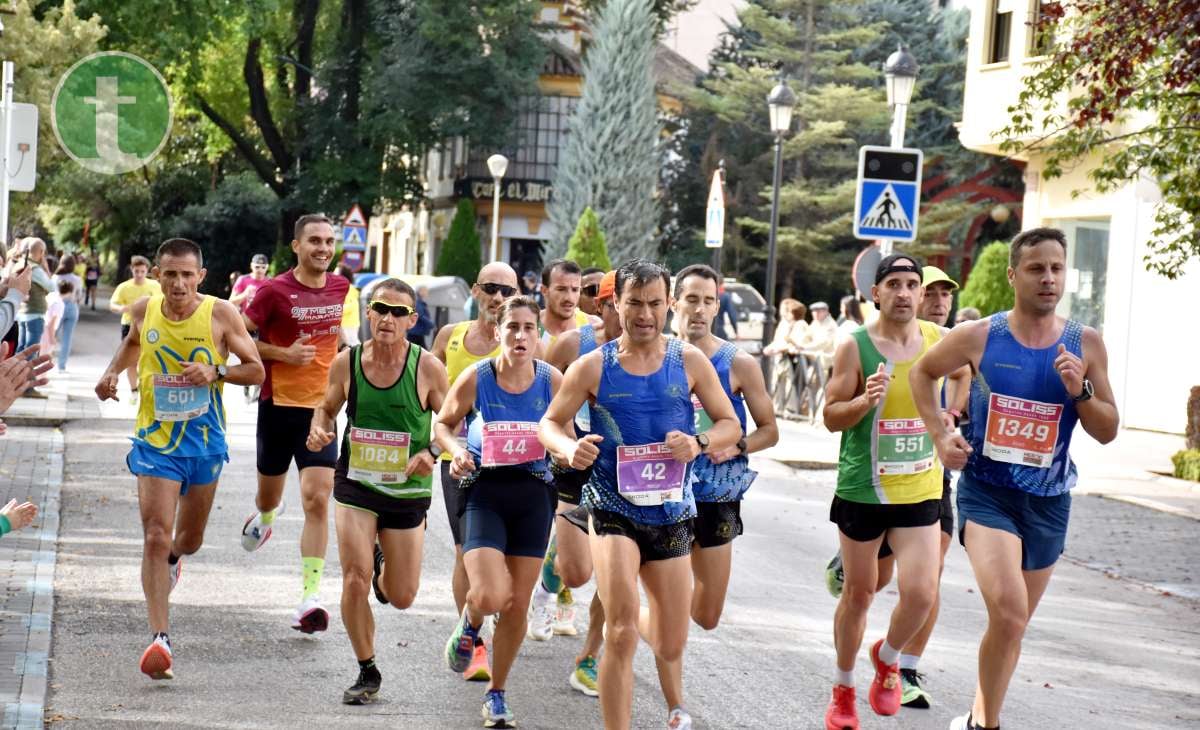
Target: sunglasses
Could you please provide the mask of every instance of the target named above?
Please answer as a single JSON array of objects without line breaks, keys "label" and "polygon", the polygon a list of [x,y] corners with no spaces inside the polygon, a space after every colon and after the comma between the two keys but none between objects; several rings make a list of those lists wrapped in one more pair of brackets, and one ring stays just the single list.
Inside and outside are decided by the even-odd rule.
[{"label": "sunglasses", "polygon": [[369,307],[379,315],[385,315],[390,314],[397,319],[410,316],[416,311],[410,306],[401,304],[397,305],[393,305],[379,300],[374,300],[370,302]]},{"label": "sunglasses", "polygon": [[597,284],[595,285],[591,285],[585,286],[581,288],[581,293],[586,296],[595,298],[599,292],[599,285]]},{"label": "sunglasses", "polygon": [[497,292],[506,298],[511,297],[517,293],[517,288],[510,286],[492,282],[478,284],[487,296],[494,296]]}]

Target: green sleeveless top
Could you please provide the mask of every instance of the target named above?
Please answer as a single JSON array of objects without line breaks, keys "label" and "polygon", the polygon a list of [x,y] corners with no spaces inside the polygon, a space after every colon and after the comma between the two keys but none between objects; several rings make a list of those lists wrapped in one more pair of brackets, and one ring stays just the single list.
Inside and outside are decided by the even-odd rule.
[{"label": "green sleeveless top", "polygon": [[405,499],[431,498],[432,475],[405,477],[404,472],[410,455],[415,455],[430,445],[432,412],[421,406],[417,389],[418,362],[423,352],[419,346],[410,343],[404,368],[399,378],[388,387],[378,387],[366,378],[361,364],[362,344],[351,350],[351,376],[347,406],[347,425],[343,435],[341,454],[337,471],[367,488],[389,497]]}]

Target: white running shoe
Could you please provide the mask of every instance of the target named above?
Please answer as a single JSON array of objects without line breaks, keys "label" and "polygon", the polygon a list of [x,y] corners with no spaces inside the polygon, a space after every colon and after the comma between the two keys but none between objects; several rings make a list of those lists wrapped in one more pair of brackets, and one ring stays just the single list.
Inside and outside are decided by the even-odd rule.
[{"label": "white running shoe", "polygon": [[168,567],[170,579],[170,583],[169,592],[172,592],[178,583],[181,573],[182,558],[179,558],[174,565],[168,563]]},{"label": "white running shoe", "polygon": [[553,593],[548,600],[543,600],[536,590],[534,596],[530,603],[528,614],[528,627],[527,634],[528,638],[538,641],[547,641],[554,635],[554,625],[556,614],[556,608]]},{"label": "white running shoe", "polygon": [[971,713],[967,713],[952,720],[949,726],[949,730],[970,730],[971,724]]},{"label": "white running shoe", "polygon": [[329,620],[329,612],[321,605],[319,597],[313,596],[303,600],[293,615],[291,627],[295,630],[308,634],[324,631],[328,628]]},{"label": "white running shoe", "polygon": [[576,611],[576,606],[569,589],[564,587],[557,597],[556,604],[556,612],[552,630],[555,635],[576,636],[578,631],[575,625]]},{"label": "white running shoe", "polygon": [[668,716],[667,728],[670,730],[692,730],[692,720],[689,714],[681,707],[676,707],[671,710]]},{"label": "white running shoe", "polygon": [[[245,551],[252,552],[258,550],[272,535],[274,522],[270,525],[262,525],[262,513],[256,511],[245,521],[241,535],[241,544]],[[276,519],[284,513],[285,503],[281,501],[275,512]]]}]

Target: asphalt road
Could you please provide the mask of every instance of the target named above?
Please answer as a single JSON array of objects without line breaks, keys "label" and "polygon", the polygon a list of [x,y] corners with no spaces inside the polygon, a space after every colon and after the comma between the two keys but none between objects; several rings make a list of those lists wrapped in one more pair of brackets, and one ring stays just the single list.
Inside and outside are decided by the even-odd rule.
[{"label": "asphalt road", "polygon": [[[449,579],[452,552],[439,490],[430,513],[421,591],[413,607],[403,612],[376,605],[378,662],[385,677],[380,702],[364,707],[342,706],[340,696],[358,670],[336,610],[341,585],[333,540],[322,594],[335,616],[329,631],[316,639],[291,631],[288,618],[300,595],[298,542],[302,516],[294,508],[280,518],[275,536],[258,554],[244,553],[237,538],[255,493],[253,412],[235,403],[231,439],[234,447],[217,494],[204,549],[185,560],[182,581],[171,597],[176,680],[153,683],[137,671],[138,658],[149,638],[139,580],[141,537],[134,481],[123,465],[132,423],[116,408],[98,422],[71,422],[65,429],[67,442],[47,720],[55,727],[289,728],[366,727],[478,728],[482,685],[465,683],[446,669],[440,654],[455,617]],[[1171,586],[1192,587],[1200,551],[1197,522],[1091,497],[1075,500],[1069,547],[1027,636],[1005,709],[1005,728],[1157,728],[1200,723],[1200,602],[1176,595]],[[685,678],[687,705],[698,728],[821,728],[833,667],[831,623],[835,602],[825,591],[821,572],[837,541],[827,515],[835,475],[827,471],[796,471],[762,459],[760,476],[742,509],[747,531],[735,544],[734,569],[724,621],[713,633],[692,627]],[[892,587],[877,598],[857,672],[863,728],[943,728],[970,703],[983,608],[962,549],[955,544],[947,560],[941,621],[921,667],[936,703],[931,710],[904,710],[895,718],[876,718],[864,699],[870,678],[866,647],[883,633],[896,593]],[[509,701],[523,728],[600,727],[597,703],[569,689],[566,679],[582,637],[525,643],[509,686]],[[113,348],[115,321],[87,313],[77,336],[72,389],[82,397]],[[634,726],[663,728],[665,717],[651,655],[643,646],[636,660]],[[299,506],[294,474],[286,490],[291,507]],[[575,592],[583,610],[591,590]]]}]

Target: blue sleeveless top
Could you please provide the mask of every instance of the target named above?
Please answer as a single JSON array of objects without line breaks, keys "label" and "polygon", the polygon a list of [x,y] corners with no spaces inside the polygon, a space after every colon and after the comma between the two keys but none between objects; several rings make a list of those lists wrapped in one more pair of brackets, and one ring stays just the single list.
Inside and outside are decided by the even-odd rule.
[{"label": "blue sleeveless top", "polygon": [[594,325],[589,323],[578,328],[579,334],[579,348],[578,357],[582,357],[591,352],[597,348]]},{"label": "blue sleeveless top", "polygon": [[635,505],[619,495],[617,487],[616,452],[618,446],[651,444],[664,441],[667,432],[676,430],[689,434],[694,433],[692,404],[682,355],[683,343],[677,339],[669,338],[663,363],[657,372],[646,376],[629,374],[619,364],[617,356],[618,340],[612,340],[602,345],[603,365],[595,404],[591,407],[592,432],[603,437],[590,479],[583,489],[582,500],[585,506],[619,513],[637,523],[652,525],[674,524],[695,517],[695,508],[691,485],[693,474],[690,464],[685,473],[682,501],[650,506]]},{"label": "blue sleeveless top", "polygon": [[[1060,342],[1072,355],[1081,356],[1083,325],[1069,319],[1059,340],[1047,348],[1037,349],[1027,348],[1016,340],[1008,326],[1008,311],[991,315],[987,342],[978,371],[971,383],[969,406],[970,419],[965,433],[973,451],[963,472],[968,478],[999,487],[1015,489],[1038,496],[1055,496],[1068,492],[1077,482],[1077,471],[1067,452],[1078,417],[1075,405],[1053,364]],[[997,460],[983,454],[989,431],[989,416],[997,422],[991,426],[993,440],[1007,436],[1006,442],[1015,444],[1034,436],[1043,424],[1053,424],[1053,419],[1039,421],[1009,418],[1004,414],[1049,413],[1058,409],[1057,434],[1048,466],[1036,466]],[[1032,465],[1035,458],[1026,458]]]},{"label": "blue sleeveless top", "polygon": [[[714,465],[705,454],[701,454],[694,463],[695,482],[692,489],[697,502],[724,502],[740,500],[758,473],[748,468],[748,456],[742,455],[719,464]],[[739,394],[733,393],[730,382],[730,370],[738,349],[733,343],[725,342],[711,358],[721,384],[735,411],[744,433],[747,425],[744,398]]]},{"label": "blue sleeveless top", "polygon": [[[474,458],[476,470],[463,480],[462,487],[474,480],[481,471],[482,427],[484,423],[499,421],[518,421],[538,423],[544,415],[552,399],[550,366],[542,360],[534,360],[535,376],[529,388],[520,394],[510,393],[501,388],[496,379],[494,360],[490,358],[476,363],[476,394],[474,408],[477,416],[470,421],[467,433],[467,448]],[[551,480],[548,459],[540,459],[509,468],[521,468],[529,471],[537,477],[547,482]]]}]

